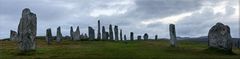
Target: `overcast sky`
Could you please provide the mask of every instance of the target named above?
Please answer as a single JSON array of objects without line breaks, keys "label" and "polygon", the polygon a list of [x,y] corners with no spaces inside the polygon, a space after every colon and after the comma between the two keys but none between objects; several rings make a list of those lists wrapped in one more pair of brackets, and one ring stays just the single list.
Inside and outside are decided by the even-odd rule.
[{"label": "overcast sky", "polygon": [[169,32],[168,27],[170,23],[176,24],[176,32],[177,36],[186,37],[192,37],[207,36],[209,29],[218,22],[221,22],[225,24],[230,26],[231,32],[232,37],[240,37],[239,10],[239,0],[0,0],[0,39],[9,37],[10,30],[14,30],[17,31],[17,27],[19,23],[21,17],[21,13],[24,8],[30,8],[31,11],[37,15],[37,35],[41,36],[45,35],[46,28],[51,28],[54,36],[56,34],[56,30],[59,25],[62,30],[63,35],[69,35],[70,30],[70,26],[73,26],[75,31],[77,26],[80,26],[80,33],[87,33],[87,27],[92,26],[97,33],[97,20],[101,20],[101,26],[105,26],[107,32],[109,24],[118,25],[119,29],[123,29],[123,34],[125,34],[129,37],[130,32],[134,32],[136,37],[138,35],[142,35],[145,33],[149,34],[150,38],[154,38],[156,34],[161,38],[169,38]]}]

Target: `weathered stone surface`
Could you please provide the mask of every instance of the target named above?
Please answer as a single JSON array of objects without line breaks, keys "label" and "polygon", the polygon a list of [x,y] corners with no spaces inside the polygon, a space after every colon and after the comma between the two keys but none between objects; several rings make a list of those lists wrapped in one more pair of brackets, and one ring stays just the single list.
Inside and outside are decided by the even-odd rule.
[{"label": "weathered stone surface", "polygon": [[175,47],[176,45],[176,38],[175,25],[174,24],[170,24],[169,26],[170,38],[170,42],[172,47]]},{"label": "weathered stone surface", "polygon": [[10,30],[10,40],[12,41],[16,41],[17,36],[17,32],[12,30]]},{"label": "weathered stone surface", "polygon": [[123,40],[122,33],[122,29],[120,29],[120,40],[122,41]]},{"label": "weathered stone surface", "polygon": [[132,32],[130,32],[130,40],[133,41],[134,39],[134,33]]},{"label": "weathered stone surface", "polygon": [[37,31],[36,33],[37,29],[37,19],[36,14],[33,13],[29,10],[31,9],[25,8],[22,12],[22,16],[20,20],[20,22],[18,26],[18,31],[17,38],[20,51],[25,52],[31,51],[36,49],[36,37]]},{"label": "weathered stone surface", "polygon": [[98,20],[98,31],[97,36],[97,40],[101,40],[101,36],[100,29],[100,20]]},{"label": "weathered stone surface", "polygon": [[209,30],[208,35],[208,42],[209,48],[215,48],[227,51],[232,51],[232,38],[230,33],[230,29],[229,26],[225,25],[221,23],[218,23],[215,25]]},{"label": "weathered stone surface", "polygon": [[146,32],[143,37],[145,39],[143,40],[148,40],[148,34]]},{"label": "weathered stone surface", "polygon": [[73,40],[80,40],[80,34],[79,25],[76,30],[73,34]]},{"label": "weathered stone surface", "polygon": [[109,32],[105,32],[106,36],[106,40],[109,40]]},{"label": "weathered stone surface", "polygon": [[70,34],[72,41],[73,39],[73,35],[74,31],[73,33],[73,27],[71,25],[70,30]]},{"label": "weathered stone surface", "polygon": [[59,43],[60,43],[62,39],[62,35],[60,25],[57,29],[56,42]]},{"label": "weathered stone surface", "polygon": [[128,40],[127,39],[126,35],[124,35],[124,41]]},{"label": "weathered stone surface", "polygon": [[89,33],[88,37],[89,35],[89,40],[95,40],[95,32],[93,28],[89,26],[88,29],[88,35]]},{"label": "weathered stone surface", "polygon": [[158,35],[155,35],[155,40],[159,39],[158,38]]},{"label": "weathered stone surface", "polygon": [[115,25],[114,28],[115,40],[118,41],[119,39],[119,37],[118,26]]},{"label": "weathered stone surface", "polygon": [[106,27],[102,26],[102,40],[107,40],[107,36],[106,33],[105,28]]},{"label": "weathered stone surface", "polygon": [[50,28],[49,27],[46,31],[46,35],[45,38],[47,42],[47,44],[51,44],[52,39],[53,41],[52,33]]},{"label": "weathered stone surface", "polygon": [[113,36],[112,25],[110,23],[109,28],[109,36],[110,40],[113,40]]},{"label": "weathered stone surface", "polygon": [[137,40],[141,40],[141,36],[137,36]]}]

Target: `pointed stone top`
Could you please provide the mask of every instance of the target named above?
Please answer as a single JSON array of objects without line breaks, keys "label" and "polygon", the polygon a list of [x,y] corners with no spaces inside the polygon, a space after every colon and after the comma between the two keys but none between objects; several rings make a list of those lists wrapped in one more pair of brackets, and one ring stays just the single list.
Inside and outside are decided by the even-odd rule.
[{"label": "pointed stone top", "polygon": [[223,23],[219,22],[217,23],[215,24],[217,25],[225,25]]}]

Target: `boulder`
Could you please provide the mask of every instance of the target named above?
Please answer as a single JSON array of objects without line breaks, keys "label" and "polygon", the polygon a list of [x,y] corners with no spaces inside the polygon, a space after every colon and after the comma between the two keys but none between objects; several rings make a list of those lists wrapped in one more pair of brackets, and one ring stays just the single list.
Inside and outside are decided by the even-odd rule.
[{"label": "boulder", "polygon": [[226,51],[232,52],[232,38],[230,32],[230,27],[227,25],[225,25],[221,23],[218,23],[212,27],[211,28],[208,33],[208,44],[209,48],[215,48]]}]

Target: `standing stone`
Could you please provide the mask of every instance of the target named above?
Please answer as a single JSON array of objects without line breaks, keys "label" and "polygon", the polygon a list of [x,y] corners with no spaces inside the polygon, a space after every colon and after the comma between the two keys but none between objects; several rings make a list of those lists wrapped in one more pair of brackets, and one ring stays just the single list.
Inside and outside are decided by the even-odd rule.
[{"label": "standing stone", "polygon": [[70,30],[70,34],[72,41],[73,39],[73,27],[71,25]]},{"label": "standing stone", "polygon": [[109,33],[107,32],[105,32],[106,38],[106,40],[109,40]]},{"label": "standing stone", "polygon": [[158,35],[155,35],[155,40],[159,39],[158,38]]},{"label": "standing stone", "polygon": [[122,41],[123,40],[122,33],[122,29],[120,29],[120,40]]},{"label": "standing stone", "polygon": [[80,40],[80,34],[79,25],[76,30],[73,34],[73,40]]},{"label": "standing stone", "polygon": [[119,40],[119,36],[118,33],[119,35],[118,30],[118,26],[115,25],[114,27],[115,39],[117,41]]},{"label": "standing stone", "polygon": [[148,34],[146,32],[143,37],[145,39],[143,40],[148,40]]},{"label": "standing stone", "polygon": [[230,52],[232,52],[232,38],[230,34],[230,29],[228,25],[225,25],[221,23],[218,23],[215,25],[209,30],[208,35],[208,42],[209,48],[215,48]]},{"label": "standing stone", "polygon": [[12,41],[16,40],[17,34],[17,32],[12,30],[10,30],[10,40]]},{"label": "standing stone", "polygon": [[110,40],[113,40],[113,36],[112,25],[110,23],[109,28],[109,34]]},{"label": "standing stone", "polygon": [[130,32],[130,40],[133,41],[134,39],[134,33],[132,32]]},{"label": "standing stone", "polygon": [[89,33],[88,37],[89,35],[89,40],[95,40],[95,32],[93,28],[89,26],[88,29],[88,35]]},{"label": "standing stone", "polygon": [[88,39],[88,37],[86,33],[84,35],[84,39]]},{"label": "standing stone", "polygon": [[52,38],[53,40],[51,29],[49,27],[46,31],[46,35],[45,38],[47,42],[47,44],[51,44]]},{"label": "standing stone", "polygon": [[97,39],[100,40],[101,40],[101,36],[100,29],[100,20],[98,20],[98,30]]},{"label": "standing stone", "polygon": [[175,25],[174,24],[170,24],[169,26],[170,38],[170,42],[172,47],[175,47],[176,45],[176,38]]},{"label": "standing stone", "polygon": [[127,39],[126,35],[124,35],[124,41],[128,40]]},{"label": "standing stone", "polygon": [[137,40],[141,40],[141,36],[137,36]]},{"label": "standing stone", "polygon": [[25,8],[22,12],[22,16],[20,20],[20,22],[18,26],[18,32],[17,37],[19,48],[21,52],[25,52],[32,51],[36,49],[36,37],[37,31],[36,33],[37,29],[37,19],[36,14],[33,13],[29,10],[31,9]]},{"label": "standing stone", "polygon": [[106,40],[107,38],[106,37],[106,33],[105,28],[106,27],[102,26],[102,40]]},{"label": "standing stone", "polygon": [[62,39],[62,35],[60,25],[57,29],[56,42],[59,43],[60,43]]}]

